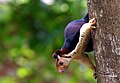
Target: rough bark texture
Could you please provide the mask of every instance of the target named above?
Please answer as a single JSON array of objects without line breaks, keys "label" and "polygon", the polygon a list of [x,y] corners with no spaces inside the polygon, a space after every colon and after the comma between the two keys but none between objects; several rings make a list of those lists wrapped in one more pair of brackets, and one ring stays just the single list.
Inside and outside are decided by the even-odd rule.
[{"label": "rough bark texture", "polygon": [[94,50],[96,63],[97,69],[98,83],[120,83],[120,0],[88,0],[88,7],[89,13],[91,18],[96,17],[97,19],[97,29],[94,31],[93,32],[94,36],[93,34]]}]

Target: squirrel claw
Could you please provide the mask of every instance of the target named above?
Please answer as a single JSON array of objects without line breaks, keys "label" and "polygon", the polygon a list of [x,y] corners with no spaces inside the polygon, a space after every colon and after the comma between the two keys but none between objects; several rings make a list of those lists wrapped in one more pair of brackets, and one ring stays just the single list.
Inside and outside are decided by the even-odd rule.
[{"label": "squirrel claw", "polygon": [[91,23],[92,26],[96,25],[97,19],[95,18],[92,19],[88,22]]}]

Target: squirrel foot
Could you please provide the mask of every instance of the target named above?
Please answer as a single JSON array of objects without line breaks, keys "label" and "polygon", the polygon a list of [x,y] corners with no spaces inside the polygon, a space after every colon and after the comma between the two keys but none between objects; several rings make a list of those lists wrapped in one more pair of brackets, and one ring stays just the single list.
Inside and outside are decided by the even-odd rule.
[{"label": "squirrel foot", "polygon": [[93,76],[96,80],[97,78],[96,67],[94,67],[94,72]]},{"label": "squirrel foot", "polygon": [[97,79],[97,76],[96,71],[93,75],[94,78]]}]

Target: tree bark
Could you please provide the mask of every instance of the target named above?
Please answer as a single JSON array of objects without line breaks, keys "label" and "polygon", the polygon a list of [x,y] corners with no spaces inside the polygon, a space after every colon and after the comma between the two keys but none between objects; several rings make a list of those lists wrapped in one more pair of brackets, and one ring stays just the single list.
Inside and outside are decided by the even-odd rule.
[{"label": "tree bark", "polygon": [[93,36],[94,50],[96,64],[97,78],[97,82],[100,83],[120,83],[120,0],[88,0],[88,9],[90,17],[91,18],[96,17],[97,19],[97,23],[96,28],[97,26],[96,30],[92,31],[93,32]]}]

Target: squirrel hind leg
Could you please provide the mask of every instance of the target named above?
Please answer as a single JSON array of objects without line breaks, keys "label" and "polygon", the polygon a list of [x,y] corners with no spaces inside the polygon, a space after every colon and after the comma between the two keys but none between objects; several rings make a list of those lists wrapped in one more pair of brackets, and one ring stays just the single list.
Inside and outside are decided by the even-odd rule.
[{"label": "squirrel hind leg", "polygon": [[93,76],[96,80],[97,78],[97,74],[98,73],[94,72]]}]

